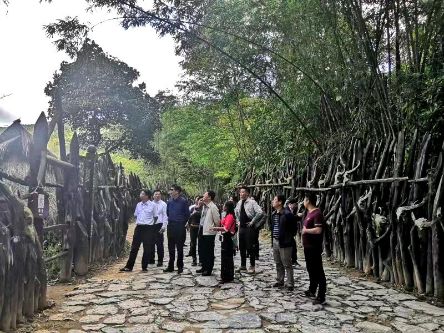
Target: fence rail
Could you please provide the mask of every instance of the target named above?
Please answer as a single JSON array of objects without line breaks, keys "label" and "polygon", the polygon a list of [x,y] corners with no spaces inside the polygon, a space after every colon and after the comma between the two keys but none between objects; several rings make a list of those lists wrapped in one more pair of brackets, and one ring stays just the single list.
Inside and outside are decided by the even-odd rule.
[{"label": "fence rail", "polygon": [[[411,133],[410,144],[406,144],[407,138],[402,130],[396,137],[390,137],[381,142],[364,142],[360,139],[353,139],[349,146],[343,146],[340,153],[336,155],[330,153],[305,161],[296,161],[289,157],[280,169],[273,165],[269,165],[259,173],[249,169],[244,176],[243,184],[253,189],[253,193],[270,215],[272,209],[271,200],[275,194],[284,192],[288,196],[297,197],[301,205],[303,198],[303,192],[315,192],[318,197],[318,203],[325,215],[327,223],[324,235],[324,250],[328,257],[348,267],[353,267],[383,281],[387,281],[395,285],[444,300],[444,234],[442,213],[444,206],[444,143],[434,141],[427,133],[420,139],[417,131]],[[325,150],[329,152],[338,151],[336,146]]]},{"label": "fence rail", "polygon": [[[46,265],[58,261],[60,269],[59,280],[68,282],[74,273],[85,276],[91,263],[110,257],[116,257],[123,251],[129,222],[138,197],[138,191],[143,187],[138,177],[132,174],[126,175],[123,166],[114,164],[109,154],[97,154],[95,147],[89,146],[86,156],[79,156],[79,142],[75,133],[71,141],[68,158],[60,161],[46,149],[50,132],[46,118],[43,113],[35,124],[32,136],[18,121],[14,123],[0,135],[0,245],[0,326],[0,330],[8,331],[16,328],[17,323],[46,307],[46,286],[47,282]],[[43,245],[49,236],[61,245],[62,251],[45,258]],[[11,192],[6,182],[10,185],[18,185],[28,190],[25,195]],[[60,136],[61,156],[66,156],[64,144],[65,138]],[[47,225],[48,216],[54,216],[54,225]]]}]

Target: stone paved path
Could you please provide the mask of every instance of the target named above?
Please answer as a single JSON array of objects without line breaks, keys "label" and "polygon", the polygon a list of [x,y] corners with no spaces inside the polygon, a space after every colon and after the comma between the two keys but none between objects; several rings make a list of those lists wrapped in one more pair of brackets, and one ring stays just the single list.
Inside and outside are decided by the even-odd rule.
[{"label": "stone paved path", "polygon": [[[150,268],[148,273],[138,272],[139,261],[133,273],[122,273],[120,280],[107,280],[91,279],[68,294],[65,301],[49,319],[49,324],[66,329],[49,332],[67,332],[72,333],[95,331],[111,333],[118,332],[312,332],[407,332],[411,333],[444,332],[444,308],[439,308],[417,300],[414,296],[396,291],[359,278],[352,278],[335,268],[326,268],[328,284],[328,304],[324,307],[312,305],[310,300],[301,296],[307,287],[307,275],[304,267],[295,270],[296,287],[293,293],[270,288],[275,278],[274,267],[270,249],[264,244],[261,249],[262,255],[258,265],[258,272],[254,277],[243,273],[234,283],[221,286],[218,282],[220,261],[216,259],[216,269],[212,277],[197,276],[187,257],[184,274],[164,273],[158,267]],[[221,245],[216,242],[217,254]]]}]

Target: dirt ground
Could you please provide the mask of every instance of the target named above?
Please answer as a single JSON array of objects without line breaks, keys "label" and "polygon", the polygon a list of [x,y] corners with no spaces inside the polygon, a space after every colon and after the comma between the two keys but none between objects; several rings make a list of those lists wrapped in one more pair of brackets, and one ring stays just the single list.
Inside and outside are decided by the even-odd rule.
[{"label": "dirt ground", "polygon": [[[66,332],[71,329],[80,329],[81,327],[79,323],[70,321],[62,322],[49,322],[48,318],[52,315],[59,312],[60,308],[65,300],[68,293],[77,289],[78,287],[92,278],[99,280],[110,281],[118,279],[121,280],[129,279],[131,276],[119,273],[119,269],[124,265],[127,258],[126,254],[120,258],[93,265],[86,277],[75,277],[72,282],[63,284],[48,285],[47,296],[50,307],[35,316],[32,322],[20,326],[17,332],[21,333],[40,332],[40,333],[56,331],[62,333]],[[130,243],[132,238],[134,230],[134,224],[131,224],[128,230],[127,239]]]}]

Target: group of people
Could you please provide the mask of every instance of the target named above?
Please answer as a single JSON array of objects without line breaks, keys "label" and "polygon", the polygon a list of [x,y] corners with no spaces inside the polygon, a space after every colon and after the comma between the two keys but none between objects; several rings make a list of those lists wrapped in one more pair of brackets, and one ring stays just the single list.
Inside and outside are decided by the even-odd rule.
[{"label": "group of people", "polygon": [[[213,275],[215,242],[218,233],[221,243],[221,283],[233,282],[235,273],[234,264],[235,252],[239,250],[241,259],[240,266],[237,271],[255,274],[259,250],[259,231],[266,222],[266,216],[256,200],[250,196],[249,187],[240,187],[238,202],[234,196],[224,204],[221,213],[215,202],[215,192],[210,190],[195,198],[194,204],[190,206],[188,200],[183,196],[181,187],[173,184],[169,191],[170,197],[166,204],[161,198],[161,193],[158,189],[152,193],[148,190],[142,191],[135,211],[136,223],[129,259],[121,271],[127,272],[132,271],[141,244],[143,243],[142,270],[147,271],[149,265],[155,264],[155,253],[157,248],[157,266],[162,268],[164,255],[164,233],[167,233],[169,261],[163,272],[173,272],[176,264],[178,275],[184,271],[184,248],[188,229],[190,236],[190,244],[188,256],[192,257],[192,266],[200,266],[195,272],[204,276]],[[295,235],[300,231],[310,284],[305,296],[315,299],[314,303],[321,304],[325,303],[326,281],[322,263],[322,255],[323,233],[325,228],[323,214],[316,205],[317,196],[310,192],[305,195],[303,213],[299,208],[298,203],[294,198],[287,201],[284,195],[276,195],[272,201],[273,212],[269,221],[271,242],[277,275],[276,282],[273,287],[294,290],[294,266],[297,262],[297,249]],[[247,270],[247,258],[250,264]]]}]

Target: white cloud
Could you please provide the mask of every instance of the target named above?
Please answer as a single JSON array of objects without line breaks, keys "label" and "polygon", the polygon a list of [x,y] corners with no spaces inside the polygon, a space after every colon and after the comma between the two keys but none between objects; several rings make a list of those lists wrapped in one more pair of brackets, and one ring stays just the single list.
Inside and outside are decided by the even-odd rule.
[{"label": "white cloud", "polygon": [[[41,111],[46,111],[48,99],[43,92],[45,86],[52,78],[53,73],[58,69],[61,61],[70,59],[63,53],[58,52],[43,31],[43,25],[51,23],[67,16],[78,16],[81,22],[88,22],[93,25],[116,15],[103,11],[85,12],[87,5],[85,1],[75,0],[56,0],[49,4],[35,0],[29,1],[11,1],[9,6],[0,5],[0,95],[12,94],[6,98],[0,100],[0,107],[6,112],[12,114],[14,118],[21,118],[23,123],[34,123]],[[151,27],[147,27],[125,30],[119,26],[118,21],[114,20],[103,23],[95,27],[90,36],[107,52],[134,67],[141,73],[141,80],[146,82],[148,92],[153,96],[158,90],[167,89],[174,90],[174,85],[182,74],[179,64],[180,58],[174,55],[174,43],[171,37],[160,38]]]}]

